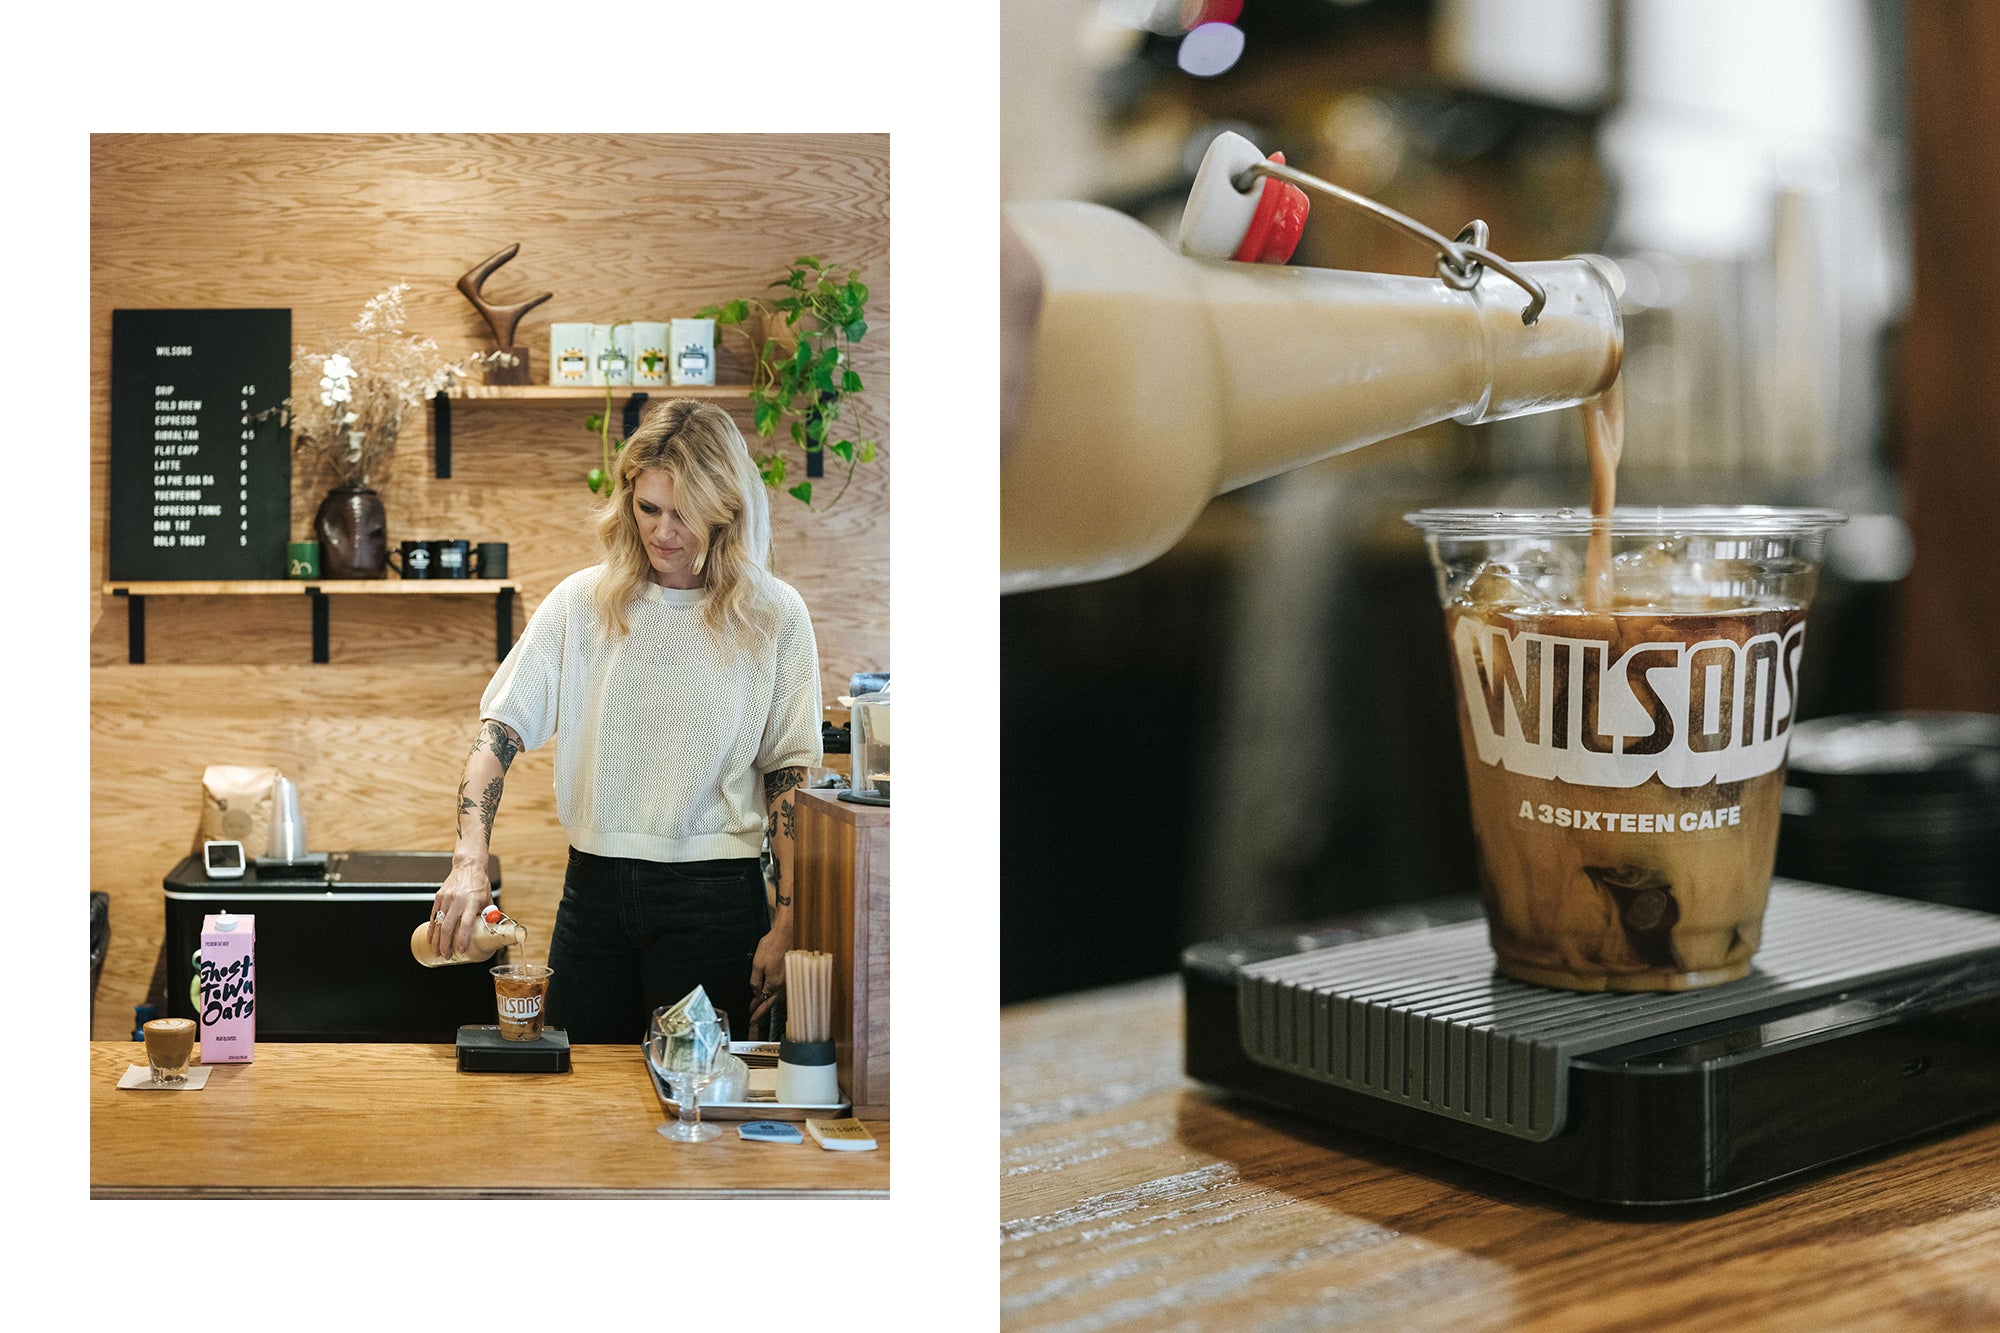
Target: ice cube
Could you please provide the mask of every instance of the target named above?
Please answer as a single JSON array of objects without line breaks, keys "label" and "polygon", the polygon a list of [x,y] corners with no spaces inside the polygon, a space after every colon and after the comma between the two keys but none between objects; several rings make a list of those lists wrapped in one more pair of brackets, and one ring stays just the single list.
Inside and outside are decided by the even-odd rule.
[{"label": "ice cube", "polygon": [[1489,561],[1476,568],[1464,582],[1456,600],[1463,606],[1473,609],[1512,608],[1538,604],[1542,599],[1529,578],[1524,578],[1512,564]]},{"label": "ice cube", "polygon": [[1676,593],[1681,600],[1719,607],[1744,607],[1757,605],[1768,585],[1768,580],[1759,562],[1740,559],[1707,559],[1688,562],[1682,566],[1676,581]]},{"label": "ice cube", "polygon": [[1673,543],[1663,541],[1650,543],[1617,553],[1613,560],[1613,584],[1618,602],[1626,606],[1661,608],[1668,606],[1676,596],[1676,574],[1680,566]]}]

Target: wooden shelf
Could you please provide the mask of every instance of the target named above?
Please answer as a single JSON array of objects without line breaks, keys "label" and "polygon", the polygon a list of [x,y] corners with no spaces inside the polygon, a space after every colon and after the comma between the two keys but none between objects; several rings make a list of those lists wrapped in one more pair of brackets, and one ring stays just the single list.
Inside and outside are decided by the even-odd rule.
[{"label": "wooden shelf", "polygon": [[107,595],[172,596],[296,595],[311,592],[333,595],[367,594],[482,595],[520,591],[520,583],[510,580],[389,578],[378,580],[309,579],[205,581],[117,581],[104,583],[102,591]]},{"label": "wooden shelf", "polygon": [[[477,405],[483,408],[506,405],[584,407],[606,401],[605,385],[566,386],[546,385],[464,385],[432,397],[432,430],[435,477],[446,480],[451,476],[452,404]],[[751,387],[747,383],[716,385],[610,385],[610,398],[623,401],[623,434],[628,436],[637,428],[640,411],[652,397],[691,397],[700,399],[749,402]]]},{"label": "wooden shelf", "polygon": [[474,579],[392,579],[374,580],[340,579],[172,581],[106,581],[101,588],[106,595],[125,597],[128,603],[128,660],[135,665],[145,662],[144,631],[146,598],[153,596],[310,596],[312,603],[313,662],[329,662],[329,597],[363,595],[490,596],[495,597],[496,631],[496,661],[504,659],[512,644],[512,601],[521,588],[519,581]]},{"label": "wooden shelf", "polygon": [[[518,386],[458,386],[447,394],[450,399],[489,402],[601,402],[605,395],[605,386],[536,385]],[[612,399],[637,394],[650,396],[748,400],[751,391],[748,384],[730,385],[610,385]]]}]

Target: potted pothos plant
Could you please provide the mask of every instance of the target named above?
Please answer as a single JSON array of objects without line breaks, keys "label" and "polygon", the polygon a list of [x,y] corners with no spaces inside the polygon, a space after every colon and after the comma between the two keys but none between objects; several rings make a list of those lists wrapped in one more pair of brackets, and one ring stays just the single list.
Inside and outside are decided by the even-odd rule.
[{"label": "potted pothos plant", "polygon": [[718,329],[734,328],[750,340],[754,363],[751,396],[754,427],[763,447],[756,459],[765,483],[813,507],[813,483],[806,477],[787,487],[791,467],[783,446],[771,444],[781,428],[807,458],[828,453],[845,464],[840,487],[824,507],[830,510],[845,493],[856,465],[874,461],[876,441],[848,439],[839,426],[848,395],[864,391],[863,381],[851,364],[851,348],[865,336],[868,289],[856,269],[831,266],[815,256],[801,256],[769,287],[783,289],[782,296],[739,299],[703,308],[695,317],[715,319]]}]

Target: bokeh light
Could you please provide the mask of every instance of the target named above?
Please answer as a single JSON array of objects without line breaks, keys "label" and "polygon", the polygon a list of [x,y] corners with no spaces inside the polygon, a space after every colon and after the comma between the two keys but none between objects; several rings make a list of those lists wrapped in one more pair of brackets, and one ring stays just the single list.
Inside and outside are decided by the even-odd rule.
[{"label": "bokeh light", "polygon": [[1228,23],[1212,22],[1195,27],[1182,39],[1177,54],[1177,63],[1183,71],[1199,77],[1212,77],[1224,73],[1237,63],[1245,48],[1245,37],[1241,30]]}]

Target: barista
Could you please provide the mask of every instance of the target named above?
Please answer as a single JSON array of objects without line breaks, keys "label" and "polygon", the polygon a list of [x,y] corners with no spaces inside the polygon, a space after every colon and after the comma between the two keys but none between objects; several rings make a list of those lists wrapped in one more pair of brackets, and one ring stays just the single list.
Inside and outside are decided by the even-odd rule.
[{"label": "barista", "polygon": [[[489,899],[488,845],[506,774],[516,753],[556,740],[557,813],[570,843],[565,883],[550,946],[549,1020],[580,1044],[640,1041],[652,1010],[702,986],[743,1038],[781,992],[792,933],[794,791],[821,757],[819,675],[814,629],[799,593],[768,573],[769,500],[743,438],[726,411],[686,398],[654,406],[618,455],[613,490],[597,524],[606,559],[561,581],[540,606],[482,697],[480,729],[463,768],[452,871],[436,893],[430,942],[441,955],[465,948]],[[775,911],[768,904],[759,856],[767,835],[773,856]]]}]

